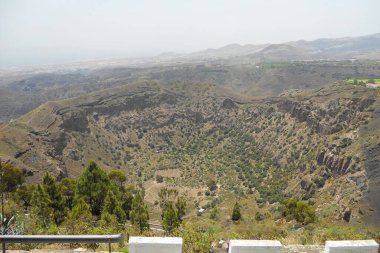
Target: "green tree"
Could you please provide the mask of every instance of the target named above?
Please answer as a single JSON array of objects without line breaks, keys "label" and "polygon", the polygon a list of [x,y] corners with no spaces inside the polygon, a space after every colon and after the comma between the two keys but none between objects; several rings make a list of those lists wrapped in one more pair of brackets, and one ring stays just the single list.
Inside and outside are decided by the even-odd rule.
[{"label": "green tree", "polygon": [[71,210],[68,215],[68,217],[64,223],[60,226],[64,233],[69,234],[76,234],[89,233],[92,227],[93,227],[91,223],[92,219],[92,215],[91,213],[90,206],[85,202],[83,198],[79,198],[77,199],[76,199],[74,204]]},{"label": "green tree", "polygon": [[23,175],[21,170],[12,166],[12,165],[7,163],[3,165],[0,159],[0,180],[1,202],[1,213],[5,218],[4,213],[4,193],[9,193],[16,190],[16,188],[25,182],[25,179]]},{"label": "green tree", "polygon": [[32,215],[35,219],[37,224],[41,227],[44,228],[49,228],[53,221],[53,211],[54,211],[51,207],[49,196],[46,192],[44,188],[39,184],[38,184],[35,189],[33,193],[32,200],[31,205],[32,203],[32,207],[31,211]]},{"label": "green tree", "polygon": [[85,202],[83,198],[80,198],[76,200],[75,204],[69,214],[69,218],[73,220],[82,220],[80,219],[90,220],[92,216],[90,206]]},{"label": "green tree", "polygon": [[237,221],[241,219],[240,204],[239,206],[238,202],[236,202],[233,208],[232,216],[232,220],[235,221]]},{"label": "green tree", "polygon": [[83,197],[84,199],[90,206],[92,214],[99,216],[103,208],[104,200],[110,186],[110,181],[107,174],[93,161],[91,161],[80,177],[77,184],[76,193],[76,197]]},{"label": "green tree", "polygon": [[21,170],[8,163],[6,164],[1,164],[1,162],[0,161],[0,165],[1,185],[1,190],[8,193],[14,191],[21,185],[25,182],[25,179]]},{"label": "green tree", "polygon": [[126,215],[126,219],[129,220],[130,220],[130,212],[132,208],[132,204],[134,196],[134,195],[136,192],[137,191],[133,188],[135,187],[127,187],[123,193],[122,192],[121,202],[122,208],[124,211]]},{"label": "green tree", "polygon": [[142,195],[139,193],[135,195],[132,203],[132,207],[130,212],[130,216],[131,224],[135,226],[137,226],[140,231],[141,234],[144,230],[149,229],[149,223],[148,225],[149,215],[147,205],[144,203]]},{"label": "green tree", "polygon": [[76,180],[69,178],[65,178],[58,182],[58,187],[63,197],[66,207],[67,207],[72,210],[74,203],[75,192],[77,184]]},{"label": "green tree", "polygon": [[48,173],[46,173],[43,178],[43,185],[49,197],[50,202],[50,206],[53,210],[53,214],[54,222],[58,225],[60,225],[64,220],[66,215],[66,211],[65,204],[63,197],[57,185],[56,181],[57,180]]},{"label": "green tree", "polygon": [[178,218],[178,213],[172,202],[169,202],[164,210],[163,215],[162,225],[165,231],[166,231],[169,233],[174,232],[172,231],[180,225],[180,221]]},{"label": "green tree", "polygon": [[113,215],[116,217],[118,224],[124,224],[126,220],[126,216],[124,210],[123,210],[119,201],[116,196],[113,192],[112,190],[109,190],[106,196],[102,213],[102,217],[103,219],[103,214],[108,214]]},{"label": "green tree", "polygon": [[27,185],[22,185],[18,188],[17,189],[14,195],[13,194],[15,201],[16,201],[20,204],[26,208],[30,207],[31,205],[32,196],[36,186],[33,184],[29,184]]},{"label": "green tree", "polygon": [[177,210],[177,214],[179,222],[182,222],[182,220],[186,212],[187,203],[185,198],[182,196],[180,196],[180,198],[179,196],[175,205]]},{"label": "green tree", "polygon": [[111,181],[120,188],[122,188],[124,183],[126,182],[126,176],[124,172],[120,170],[112,170],[108,175]]}]

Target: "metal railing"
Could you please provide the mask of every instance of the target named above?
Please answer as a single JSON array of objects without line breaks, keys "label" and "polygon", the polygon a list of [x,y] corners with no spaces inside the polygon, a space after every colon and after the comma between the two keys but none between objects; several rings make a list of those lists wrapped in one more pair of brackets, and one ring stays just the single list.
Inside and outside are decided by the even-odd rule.
[{"label": "metal railing", "polygon": [[0,235],[0,241],[2,245],[2,252],[5,253],[6,251],[6,244],[9,243],[108,243],[109,248],[109,252],[111,253],[111,244],[114,243],[122,242],[124,239],[122,234],[115,235]]}]

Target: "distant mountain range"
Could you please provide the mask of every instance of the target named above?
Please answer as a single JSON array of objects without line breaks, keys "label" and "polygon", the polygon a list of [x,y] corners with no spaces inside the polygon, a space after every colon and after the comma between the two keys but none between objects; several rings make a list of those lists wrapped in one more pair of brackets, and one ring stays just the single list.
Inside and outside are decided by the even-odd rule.
[{"label": "distant mountain range", "polygon": [[204,50],[187,54],[181,54],[174,52],[166,52],[153,57],[120,59],[109,59],[93,61],[79,62],[52,66],[47,65],[24,67],[8,69],[0,69],[0,77],[12,71],[42,71],[70,70],[88,68],[96,68],[117,66],[140,67],[145,67],[171,65],[186,64],[203,63],[207,62],[232,65],[241,64],[256,64],[262,62],[310,61],[311,60],[343,60],[362,59],[380,60],[380,33],[370,35],[355,37],[333,38],[325,38],[308,41],[302,40],[277,44],[269,44],[271,43],[257,45],[249,44],[245,45],[231,44],[218,48],[211,48]]},{"label": "distant mountain range", "polygon": [[380,59],[380,33],[358,37],[349,37],[333,39],[319,39],[311,41],[307,41],[303,40],[278,44],[246,45],[232,44],[216,49],[210,49],[182,56],[185,58],[199,57],[213,59],[228,59],[227,63],[240,64],[252,64],[262,62],[302,61],[309,60],[337,60],[360,59]]}]

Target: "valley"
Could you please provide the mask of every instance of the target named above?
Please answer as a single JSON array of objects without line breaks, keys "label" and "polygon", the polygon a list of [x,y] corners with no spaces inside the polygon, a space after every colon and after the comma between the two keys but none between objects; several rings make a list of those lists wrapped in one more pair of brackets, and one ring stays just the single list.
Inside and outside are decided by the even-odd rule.
[{"label": "valley", "polygon": [[[228,193],[244,198],[251,195],[256,200],[251,204],[261,206],[282,201],[286,197],[295,197],[313,202],[323,212],[328,202],[338,210],[330,214],[337,220],[342,219],[345,211],[350,210],[350,222],[359,222],[367,216],[379,216],[374,199],[366,203],[366,193],[371,192],[377,178],[368,177],[366,164],[369,160],[375,162],[379,155],[376,150],[380,136],[379,131],[369,129],[378,119],[379,93],[364,87],[338,84],[311,91],[289,93],[280,97],[256,98],[240,95],[211,84],[204,83],[148,81],[104,90],[76,98],[45,103],[17,120],[3,126],[0,136],[2,156],[24,169],[29,181],[39,181],[46,171],[59,178],[70,177],[77,178],[89,160],[95,160],[104,170],[119,169],[127,174],[127,183],[145,188],[153,206],[159,188],[164,186],[176,188],[187,193],[197,206],[220,202],[219,194]],[[208,198],[207,184],[208,180],[215,180],[219,189]],[[162,176],[162,183],[156,183],[157,174]],[[368,205],[367,210],[358,204],[363,202]],[[367,149],[375,150],[368,153]]]},{"label": "valley", "polygon": [[[181,229],[170,231],[169,235],[188,236],[207,235],[207,241],[213,242],[221,238],[235,238],[279,239],[286,244],[323,244],[326,239],[367,238],[379,238],[380,207],[379,202],[380,162],[380,89],[376,86],[380,76],[380,64],[379,60],[361,58],[368,48],[354,54],[344,41],[318,43],[341,43],[342,51],[330,53],[316,42],[299,42],[254,47],[233,45],[218,49],[182,56],[179,64],[177,56],[163,63],[156,59],[149,64],[125,64],[105,67],[93,66],[35,71],[6,71],[0,74],[0,157],[2,162],[20,169],[26,181],[19,192],[8,195],[7,213],[24,212],[29,215],[31,195],[24,192],[24,187],[36,187],[47,180],[46,172],[53,177],[70,206],[64,209],[71,213],[59,223],[42,231],[77,232],[70,222],[74,221],[74,206],[81,202],[76,197],[84,173],[93,167],[98,168],[111,185],[106,197],[112,200],[112,191],[123,203],[123,222],[129,219],[131,204],[139,194],[146,205],[150,223],[160,224],[164,220],[162,197],[162,190],[169,189],[168,198],[185,200],[186,210],[181,217]],[[85,219],[86,231],[114,232],[122,229],[119,223],[112,227],[112,218],[100,214],[104,209],[92,211],[92,221]],[[118,185],[109,182],[112,173],[126,178]],[[292,211],[292,204],[301,207],[303,217],[297,217]],[[124,227],[129,235],[161,232],[130,230]],[[236,205],[240,208],[241,219],[234,220],[232,215]],[[354,56],[359,59],[340,59],[345,55]],[[329,56],[334,59],[318,59]]]}]

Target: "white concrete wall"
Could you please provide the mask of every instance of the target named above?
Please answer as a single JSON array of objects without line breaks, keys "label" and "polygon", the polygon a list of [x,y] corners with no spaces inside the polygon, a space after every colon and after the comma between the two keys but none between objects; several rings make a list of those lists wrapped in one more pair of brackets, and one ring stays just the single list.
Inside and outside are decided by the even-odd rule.
[{"label": "white concrete wall", "polygon": [[282,247],[281,243],[279,241],[267,240],[231,240],[229,244],[229,249],[228,253],[281,253]]},{"label": "white concrete wall", "polygon": [[326,241],[325,248],[325,253],[378,253],[378,244],[373,240],[353,240],[351,241]]},{"label": "white concrete wall", "polygon": [[182,246],[183,242],[182,238],[176,237],[129,237],[129,253],[182,253]]}]

